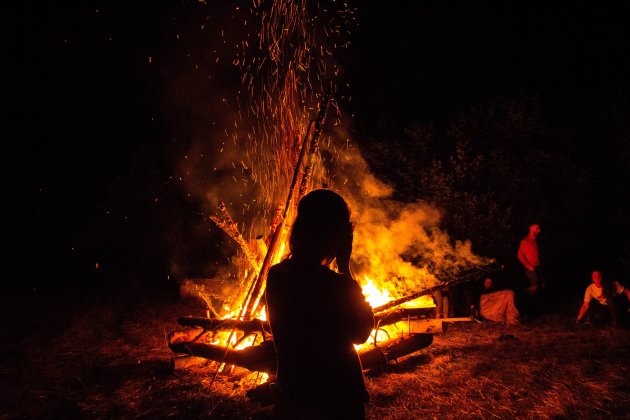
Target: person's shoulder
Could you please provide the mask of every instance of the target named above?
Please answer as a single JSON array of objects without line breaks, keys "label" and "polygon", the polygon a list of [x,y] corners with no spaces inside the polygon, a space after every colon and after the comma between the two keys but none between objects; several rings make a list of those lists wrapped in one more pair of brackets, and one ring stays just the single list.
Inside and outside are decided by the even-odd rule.
[{"label": "person's shoulder", "polygon": [[286,259],[274,265],[269,269],[268,278],[268,283],[272,283],[286,277],[291,271],[291,267],[290,260]]},{"label": "person's shoulder", "polygon": [[334,281],[341,280],[345,279],[345,276],[333,270],[329,267],[324,265],[320,265],[319,267],[318,265],[318,275],[331,281]]},{"label": "person's shoulder", "polygon": [[269,275],[281,272],[287,270],[287,261],[289,260],[284,260],[272,266],[271,266],[269,270]]},{"label": "person's shoulder", "polygon": [[287,269],[291,264],[291,259],[289,258],[287,258],[271,266],[270,271],[275,270],[280,270]]},{"label": "person's shoulder", "polygon": [[324,265],[317,266],[316,276],[322,284],[327,284],[334,289],[335,288],[346,288],[351,286],[357,283],[349,279],[344,275],[334,270],[329,267]]}]

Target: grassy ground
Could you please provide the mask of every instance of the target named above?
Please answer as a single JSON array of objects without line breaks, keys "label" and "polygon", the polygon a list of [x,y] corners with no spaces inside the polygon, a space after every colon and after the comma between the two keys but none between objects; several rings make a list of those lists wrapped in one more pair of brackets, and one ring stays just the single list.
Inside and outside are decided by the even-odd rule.
[{"label": "grassy ground", "polygon": [[[184,302],[164,296],[151,297],[133,294],[123,297],[94,297],[80,303],[68,298],[46,299],[39,302],[4,302],[2,338],[4,344],[0,356],[0,418],[202,418],[271,418],[271,409],[248,401],[245,392],[256,384],[257,376],[243,370],[230,376],[222,376],[210,387],[215,367],[211,364],[184,371],[170,372],[169,363],[172,354],[166,346],[165,333],[179,328],[174,321],[181,315],[204,315],[203,308],[195,302]],[[429,347],[378,370],[365,373],[372,400],[367,408],[368,417],[377,419],[445,418],[630,418],[630,331],[573,325],[573,309],[543,316],[528,324],[507,329],[495,324],[464,323],[454,324]]]}]

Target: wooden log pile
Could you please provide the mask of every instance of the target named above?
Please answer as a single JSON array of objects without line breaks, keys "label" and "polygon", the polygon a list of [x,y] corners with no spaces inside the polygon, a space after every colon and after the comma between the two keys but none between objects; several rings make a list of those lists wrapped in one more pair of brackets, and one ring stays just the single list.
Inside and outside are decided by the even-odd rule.
[{"label": "wooden log pile", "polygon": [[[227,364],[232,364],[250,370],[274,374],[276,370],[276,354],[273,341],[267,340],[258,345],[252,346],[239,350],[232,349],[226,346],[209,344],[197,341],[189,342],[169,342],[169,347],[173,352],[199,358],[217,361],[222,361]],[[390,339],[376,346],[371,346],[358,351],[362,365],[364,369],[372,369],[383,365],[390,361],[407,355],[426,347],[432,343],[433,335],[429,333],[412,333],[399,338]],[[176,369],[178,362],[174,361],[172,365]],[[178,367],[185,368],[189,365],[182,364]]]},{"label": "wooden log pile", "polygon": [[[227,319],[192,317],[180,317],[177,322],[189,330],[172,332],[169,336],[169,347],[175,353],[197,358],[202,358],[238,366],[254,371],[270,373],[275,372],[275,350],[273,346],[271,329],[268,322],[258,319]],[[395,359],[414,352],[432,344],[432,334],[439,334],[443,332],[445,323],[470,320],[470,318],[433,319],[434,308],[415,308],[399,307],[404,303],[432,293],[437,290],[479,278],[490,271],[500,269],[495,266],[486,266],[462,276],[375,308],[376,336],[372,338],[371,346],[366,347],[358,352],[365,369],[371,369]],[[229,342],[236,330],[240,341],[249,336],[257,335],[263,343],[240,350],[226,346],[206,343],[202,338],[208,334],[230,331]],[[188,366],[190,361],[174,358],[172,364],[175,369]],[[378,341],[376,337],[387,337]]]}]

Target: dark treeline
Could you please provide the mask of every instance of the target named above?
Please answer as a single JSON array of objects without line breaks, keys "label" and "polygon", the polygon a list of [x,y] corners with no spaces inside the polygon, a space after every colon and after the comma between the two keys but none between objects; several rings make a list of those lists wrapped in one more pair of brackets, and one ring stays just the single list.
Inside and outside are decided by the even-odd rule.
[{"label": "dark treeline", "polygon": [[352,79],[353,95],[350,107],[356,119],[356,137],[374,172],[394,185],[400,200],[426,200],[438,206],[444,214],[444,226],[454,238],[471,240],[477,253],[499,258],[507,264],[516,265],[515,251],[529,224],[538,221],[544,230],[539,240],[544,264],[560,279],[588,284],[588,270],[594,265],[611,272],[620,272],[630,283],[630,223],[628,219],[630,142],[630,50],[628,29],[622,18],[627,12],[618,4],[589,1],[569,6],[544,2],[468,2],[454,0],[414,3],[393,1],[387,5],[367,4],[360,8],[360,26],[353,40],[353,61],[348,59],[345,76]]},{"label": "dark treeline", "polygon": [[592,108],[583,115],[558,112],[543,104],[539,96],[497,97],[480,104],[455,112],[441,124],[426,122],[412,124],[401,130],[382,121],[366,134],[364,153],[374,171],[396,187],[396,198],[403,200],[426,200],[440,208],[444,216],[444,226],[454,238],[471,240],[477,253],[495,257],[507,265],[516,265],[516,250],[529,225],[536,222],[542,226],[543,232],[539,240],[544,264],[557,280],[576,280],[575,275],[587,278],[586,271],[595,266],[624,277],[628,276],[630,249],[628,206],[630,199],[630,175],[627,169],[630,161],[630,133],[628,96],[621,94],[613,100]]}]

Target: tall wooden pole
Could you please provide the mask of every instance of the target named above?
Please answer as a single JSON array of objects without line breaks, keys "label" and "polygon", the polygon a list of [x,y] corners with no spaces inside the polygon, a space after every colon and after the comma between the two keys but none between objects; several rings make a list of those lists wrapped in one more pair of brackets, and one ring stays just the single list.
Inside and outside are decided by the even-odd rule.
[{"label": "tall wooden pole", "polygon": [[[301,168],[308,151],[317,150],[312,146],[318,144],[323,124],[325,120],[330,102],[330,96],[325,96],[322,102],[317,119],[309,125],[306,135],[301,147],[300,152],[294,171],[291,185],[289,189],[288,194],[281,221],[276,228],[274,232],[257,278],[253,284],[248,297],[245,299],[246,304],[242,315],[242,319],[250,319],[258,307],[260,299],[266,283],[266,279],[283,231],[290,213],[297,204],[296,198],[299,193],[298,186],[304,185],[304,176],[306,175]],[[312,136],[308,136],[313,125],[314,127]],[[309,155],[309,165],[310,163],[310,153]]]}]

